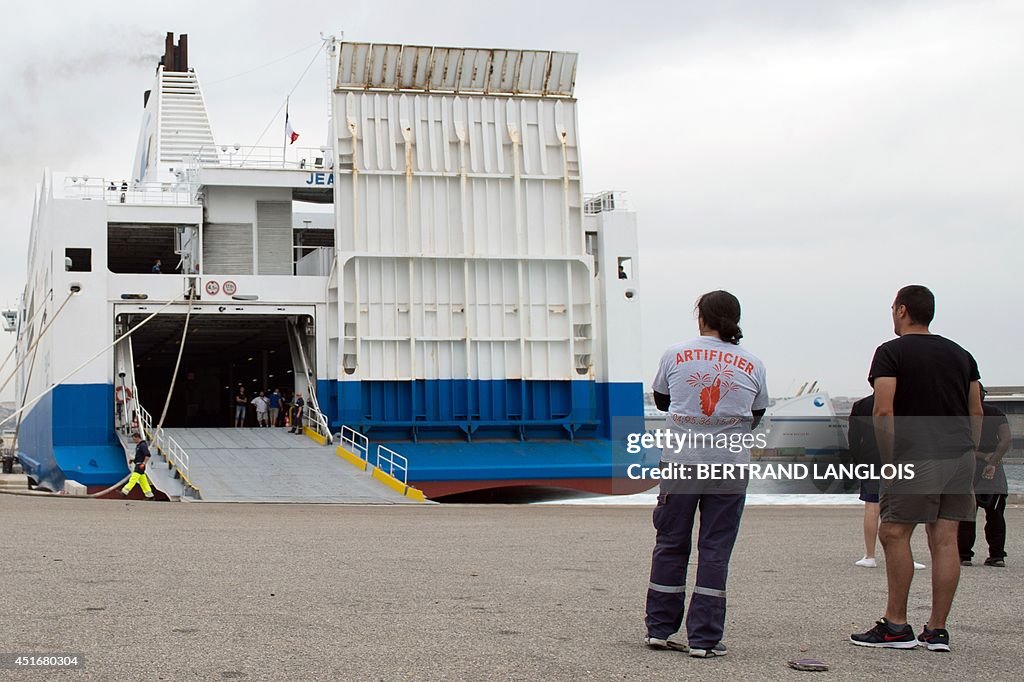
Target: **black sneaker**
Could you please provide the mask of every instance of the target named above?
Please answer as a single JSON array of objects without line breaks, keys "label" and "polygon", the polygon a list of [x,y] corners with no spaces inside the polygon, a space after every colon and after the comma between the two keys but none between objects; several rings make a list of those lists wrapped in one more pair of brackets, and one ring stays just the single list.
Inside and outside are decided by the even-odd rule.
[{"label": "black sneaker", "polygon": [[972,561],[969,559],[962,559],[959,564],[963,567],[967,567],[972,566]]},{"label": "black sneaker", "polygon": [[995,567],[1005,567],[1005,563],[1004,559],[1000,558],[989,558],[984,561],[984,566]]},{"label": "black sneaker", "polygon": [[929,651],[942,651],[946,652],[950,651],[948,630],[942,629],[929,629],[926,624],[922,632],[916,639],[922,644],[926,646]]},{"label": "black sneaker", "polygon": [[868,647],[909,649],[918,646],[918,641],[914,635],[912,627],[908,624],[894,627],[882,617],[873,628],[863,633],[850,635],[850,641],[855,645]]}]

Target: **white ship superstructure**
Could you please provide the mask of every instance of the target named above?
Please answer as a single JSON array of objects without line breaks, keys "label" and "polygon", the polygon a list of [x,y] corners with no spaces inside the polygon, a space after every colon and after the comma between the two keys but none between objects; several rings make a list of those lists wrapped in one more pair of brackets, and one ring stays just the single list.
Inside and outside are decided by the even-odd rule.
[{"label": "white ship superstructure", "polygon": [[111,483],[126,471],[115,430],[162,408],[180,351],[180,366],[166,420],[168,426],[229,427],[236,389],[300,391],[312,402],[312,426],[325,437],[344,429],[402,452],[410,480],[433,495],[528,482],[607,490],[616,468],[611,445],[615,432],[642,416],[636,224],[619,191],[583,197],[574,82],[577,56],[571,53],[326,42],[332,70],[330,139],[320,148],[217,146],[197,75],[188,65],[186,38],[175,44],[170,34],[154,86],[145,96],[143,122],[132,178],[102,178],[46,172],[37,196],[29,258],[30,278],[18,316],[19,401],[26,402],[57,386],[21,415],[18,453],[36,482],[56,487],[65,476],[93,487]]}]

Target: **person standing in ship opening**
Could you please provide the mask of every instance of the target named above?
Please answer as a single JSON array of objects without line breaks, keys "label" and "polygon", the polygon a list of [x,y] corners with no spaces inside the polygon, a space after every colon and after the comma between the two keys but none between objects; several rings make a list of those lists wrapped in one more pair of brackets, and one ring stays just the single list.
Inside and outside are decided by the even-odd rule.
[{"label": "person standing in ship opening", "polygon": [[281,404],[281,395],[279,389],[275,388],[269,395],[269,427],[278,427],[278,420]]},{"label": "person standing in ship opening", "polygon": [[[982,409],[978,366],[973,356],[959,345],[929,330],[935,311],[935,296],[925,286],[911,285],[899,289],[890,309],[896,338],[877,347],[869,372],[869,380],[874,389],[873,425],[882,464],[914,464],[914,478],[886,480],[881,483],[879,536],[885,553],[888,590],[884,614],[869,631],[849,635],[852,644],[869,647],[907,649],[925,645],[929,651],[950,651],[950,636],[945,626],[961,574],[956,532],[961,521],[970,521],[976,516],[975,497],[972,488],[975,456],[981,433]],[[931,557],[931,612],[920,634],[916,637],[907,617],[909,592],[914,575],[910,542],[918,524],[925,524]]]},{"label": "person standing in ship opening", "polygon": [[292,406],[291,425],[290,433],[294,433],[303,434],[303,429],[302,424],[305,401],[303,400],[301,392],[296,392]]},{"label": "person standing in ship opening", "polygon": [[234,401],[235,407],[235,422],[234,426],[237,428],[243,427],[245,422],[248,404],[248,399],[246,395],[244,386],[239,385],[238,392],[235,397]]},{"label": "person standing in ship opening", "polygon": [[293,396],[292,396],[288,390],[282,391],[281,403],[283,427],[288,429],[291,425],[292,409],[292,404]]},{"label": "person standing in ship opening", "polygon": [[260,392],[251,402],[256,411],[256,419],[258,427],[268,427],[268,408],[269,402],[266,397],[264,392]]},{"label": "person standing in ship opening", "polygon": [[[726,611],[726,585],[730,558],[737,536],[746,496],[746,480],[689,481],[663,480],[652,520],[657,531],[646,602],[646,644],[649,648],[688,651],[690,656],[704,658],[723,656],[728,650],[722,641]],[[653,383],[655,404],[668,413],[665,426],[682,436],[692,435],[691,444],[713,442],[722,436],[734,443],[736,434],[751,439],[750,431],[757,426],[769,403],[765,366],[756,356],[738,347],[742,334],[739,325],[741,310],[738,298],[725,291],[712,291],[701,296],[695,306],[700,337],[670,347],[663,356]],[[739,452],[700,446],[664,449],[661,465],[663,472],[702,463],[749,463],[749,449],[741,447]],[[686,574],[691,552],[691,535],[699,513],[697,577],[683,632]]]},{"label": "person standing in ship opening", "polygon": [[136,446],[134,461],[134,470],[129,479],[127,484],[122,488],[120,492],[122,496],[127,496],[137,483],[139,485],[146,499],[152,500],[154,497],[151,486],[146,473],[146,468],[151,455],[148,445],[142,438],[139,432],[133,432],[131,437]]},{"label": "person standing in ship opening", "polygon": [[154,259],[154,263],[151,269],[151,274],[162,274],[162,261],[160,258]]}]

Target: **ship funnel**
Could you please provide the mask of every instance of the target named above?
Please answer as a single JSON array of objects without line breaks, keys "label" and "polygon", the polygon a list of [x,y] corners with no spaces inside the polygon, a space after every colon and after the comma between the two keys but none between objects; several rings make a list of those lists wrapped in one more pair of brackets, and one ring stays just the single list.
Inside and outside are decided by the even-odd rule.
[{"label": "ship funnel", "polygon": [[159,64],[164,67],[164,71],[177,72],[186,72],[189,70],[188,63],[188,38],[187,34],[181,34],[177,45],[175,45],[173,32],[167,32],[165,40],[165,52]]}]

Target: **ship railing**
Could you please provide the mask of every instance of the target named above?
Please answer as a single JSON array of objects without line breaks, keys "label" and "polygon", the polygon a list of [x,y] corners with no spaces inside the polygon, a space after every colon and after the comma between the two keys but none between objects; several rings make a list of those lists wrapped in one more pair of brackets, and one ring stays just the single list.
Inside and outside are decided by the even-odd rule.
[{"label": "ship railing", "polygon": [[142,406],[138,405],[140,423],[148,437],[154,438],[153,445],[158,448],[168,462],[170,466],[177,469],[179,474],[187,483],[191,480],[189,471],[190,457],[186,451],[173,438],[162,431],[157,434],[153,433],[152,417]]},{"label": "ship railing", "polygon": [[584,194],[584,213],[587,215],[595,215],[600,213],[616,211],[626,211],[630,210],[630,204],[628,198],[627,193],[621,190],[611,190],[590,194]]},{"label": "ship railing", "polygon": [[339,444],[345,449],[354,454],[361,459],[369,463],[369,441],[367,437],[350,427],[343,425],[339,434]]},{"label": "ship railing", "polygon": [[65,198],[75,198],[103,200],[110,204],[155,205],[197,205],[194,192],[188,185],[181,183],[165,183],[153,182],[129,184],[123,181],[85,176],[70,176],[65,178],[64,193]]},{"label": "ship railing", "polygon": [[408,460],[403,456],[390,449],[378,443],[376,453],[376,462],[375,466],[400,482],[406,486],[408,483]]},{"label": "ship railing", "polygon": [[[290,145],[286,147],[272,146],[223,145],[212,147],[203,147],[196,154],[189,158],[189,164],[193,169],[205,166],[224,168],[283,169],[325,172],[334,170],[333,153],[331,147],[297,147]],[[217,159],[216,163],[210,163],[211,155]]]},{"label": "ship railing", "polygon": [[329,444],[333,442],[333,434],[331,433],[328,421],[325,415],[319,410],[317,406],[313,405],[311,400],[304,408],[308,416],[306,426],[312,429],[325,440],[325,444]]}]

